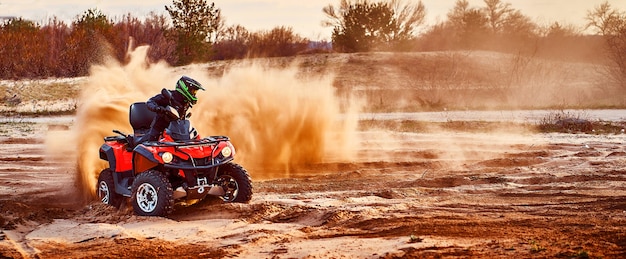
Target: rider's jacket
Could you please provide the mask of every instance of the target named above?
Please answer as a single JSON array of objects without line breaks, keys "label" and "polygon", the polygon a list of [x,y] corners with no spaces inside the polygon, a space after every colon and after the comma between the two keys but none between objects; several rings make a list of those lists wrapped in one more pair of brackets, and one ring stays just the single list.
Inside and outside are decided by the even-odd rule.
[{"label": "rider's jacket", "polygon": [[[170,119],[164,114],[158,112],[158,107],[166,107],[171,104],[169,103],[167,97],[160,93],[150,98],[146,103],[147,108],[157,114],[153,121],[149,132],[138,140],[137,143],[141,143],[145,141],[152,141],[157,140],[159,136],[165,129],[170,123]],[[178,110],[178,113],[184,116],[188,108],[190,107],[185,98],[177,91],[168,90],[172,96],[171,105]]]}]

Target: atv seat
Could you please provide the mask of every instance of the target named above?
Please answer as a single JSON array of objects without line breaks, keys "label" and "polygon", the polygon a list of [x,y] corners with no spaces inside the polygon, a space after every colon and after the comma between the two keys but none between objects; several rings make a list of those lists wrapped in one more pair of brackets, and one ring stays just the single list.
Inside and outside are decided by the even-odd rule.
[{"label": "atv seat", "polygon": [[147,108],[147,104],[144,102],[139,102],[131,104],[129,114],[129,120],[132,127],[134,131],[134,135],[135,137],[146,134],[150,130],[151,124],[153,120],[156,116],[155,112],[151,111]]}]

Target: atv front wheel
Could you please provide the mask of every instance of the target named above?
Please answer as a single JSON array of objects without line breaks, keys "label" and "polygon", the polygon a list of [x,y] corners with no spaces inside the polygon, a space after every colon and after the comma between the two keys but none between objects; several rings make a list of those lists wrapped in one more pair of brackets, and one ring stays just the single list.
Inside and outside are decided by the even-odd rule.
[{"label": "atv front wheel", "polygon": [[219,197],[226,202],[235,202],[246,203],[250,201],[252,196],[252,188],[251,179],[247,171],[240,165],[233,163],[227,163],[220,166],[217,183],[223,188],[225,194]]},{"label": "atv front wheel", "polygon": [[132,195],[131,199],[134,211],[137,215],[146,216],[165,216],[173,211],[174,198],[173,197],[173,191],[171,184],[165,176],[158,171],[150,170],[137,175],[132,185]]},{"label": "atv front wheel", "polygon": [[116,208],[119,208],[123,200],[123,196],[115,192],[115,187],[113,175],[113,172],[110,168],[105,169],[99,174],[97,186],[97,195],[100,200],[104,203],[112,206]]}]

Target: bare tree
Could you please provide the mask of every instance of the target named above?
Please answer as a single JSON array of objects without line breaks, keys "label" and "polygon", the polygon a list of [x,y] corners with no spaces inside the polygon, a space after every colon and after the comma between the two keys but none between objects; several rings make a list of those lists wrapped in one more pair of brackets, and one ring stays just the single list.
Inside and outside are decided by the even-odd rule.
[{"label": "bare tree", "polygon": [[615,80],[622,88],[626,88],[626,13],[625,13],[613,8],[608,1],[587,12],[587,22],[588,20],[587,28],[591,28],[596,30],[596,32],[604,38],[606,46],[606,52],[609,58],[616,68],[609,71],[609,76]]},{"label": "bare tree", "polygon": [[601,35],[606,35],[614,33],[619,30],[620,24],[623,23],[622,19],[624,14],[613,8],[608,1],[587,12],[586,20],[588,21],[586,29],[590,28],[596,30],[597,33]]},{"label": "bare tree", "polygon": [[248,55],[254,57],[277,57],[292,56],[297,54],[306,50],[309,40],[293,32],[292,27],[276,27],[269,31],[261,31],[250,35],[248,46]]},{"label": "bare tree", "polygon": [[534,36],[538,27],[533,23],[529,17],[521,13],[522,12],[513,8],[510,3],[505,3],[500,0],[484,0],[485,6],[483,9],[488,20],[488,24],[493,34],[515,34],[521,36]]},{"label": "bare tree", "polygon": [[395,19],[397,24],[397,30],[394,34],[396,39],[403,40],[411,38],[416,36],[416,31],[419,26],[423,25],[425,20],[426,14],[426,9],[424,5],[421,0],[415,4],[409,4],[402,0],[391,0],[390,5],[393,10]]},{"label": "bare tree", "polygon": [[322,11],[326,15],[328,19],[322,21],[322,25],[326,27],[340,27],[344,26],[344,17],[352,3],[347,0],[341,0],[338,8],[331,4],[327,5],[328,6],[323,7]]},{"label": "bare tree", "polygon": [[501,29],[501,33],[511,35],[509,34],[513,34],[524,37],[532,37],[537,34],[538,26],[527,16],[523,14],[518,10],[512,10],[507,16],[502,25]]},{"label": "bare tree", "polygon": [[226,27],[220,30],[219,37],[214,44],[213,47],[215,54],[214,58],[218,60],[231,59],[235,59],[244,58],[248,53],[249,46],[251,34],[246,28],[240,25],[234,25],[232,26]]},{"label": "bare tree", "polygon": [[171,64],[175,64],[178,58],[175,54],[176,50],[176,42],[166,36],[168,30],[170,30],[169,23],[166,17],[162,14],[150,13],[144,22],[144,31],[142,36],[143,40],[140,42],[148,44],[151,46],[148,54],[151,59],[155,61],[158,60],[164,60]]}]

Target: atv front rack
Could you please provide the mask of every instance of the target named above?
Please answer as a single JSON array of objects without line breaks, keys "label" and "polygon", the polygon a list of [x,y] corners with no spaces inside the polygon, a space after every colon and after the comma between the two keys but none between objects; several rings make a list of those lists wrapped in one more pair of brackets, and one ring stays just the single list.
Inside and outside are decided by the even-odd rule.
[{"label": "atv front rack", "polygon": [[213,136],[197,140],[192,140],[178,141],[170,142],[148,141],[141,144],[152,147],[181,147],[207,145],[215,144],[224,141],[230,141],[229,137],[225,136]]}]

